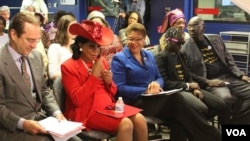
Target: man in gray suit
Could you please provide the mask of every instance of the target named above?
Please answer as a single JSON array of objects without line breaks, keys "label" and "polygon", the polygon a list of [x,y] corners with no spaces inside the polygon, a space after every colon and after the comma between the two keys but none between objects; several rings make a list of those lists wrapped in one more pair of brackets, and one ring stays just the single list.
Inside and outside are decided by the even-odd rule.
[{"label": "man in gray suit", "polygon": [[[9,28],[9,43],[2,47],[0,51],[0,122],[0,134],[1,140],[6,141],[51,141],[52,139],[44,128],[39,125],[38,121],[45,118],[47,116],[54,116],[58,119],[61,120],[65,119],[58,106],[53,95],[47,87],[46,84],[46,80],[44,74],[42,55],[34,49],[41,36],[40,23],[35,16],[27,14],[19,13],[14,16]],[[27,84],[22,74],[24,71],[21,67],[22,61],[26,63],[26,71],[28,75],[28,82]],[[21,56],[25,56],[25,59],[21,61]]]}]

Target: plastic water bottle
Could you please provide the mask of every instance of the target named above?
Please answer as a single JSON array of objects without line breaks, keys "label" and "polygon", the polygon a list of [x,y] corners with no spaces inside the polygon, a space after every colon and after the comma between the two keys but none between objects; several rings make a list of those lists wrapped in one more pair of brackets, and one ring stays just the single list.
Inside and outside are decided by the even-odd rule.
[{"label": "plastic water bottle", "polygon": [[124,103],[122,97],[118,97],[118,99],[115,105],[115,113],[123,113],[124,111]]}]

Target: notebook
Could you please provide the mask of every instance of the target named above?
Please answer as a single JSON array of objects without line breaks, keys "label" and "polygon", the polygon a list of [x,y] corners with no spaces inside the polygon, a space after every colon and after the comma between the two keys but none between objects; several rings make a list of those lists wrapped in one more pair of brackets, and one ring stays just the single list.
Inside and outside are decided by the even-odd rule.
[{"label": "notebook", "polygon": [[174,94],[180,91],[182,91],[182,88],[178,89],[175,89],[167,91],[163,91],[159,93],[155,94],[143,94],[140,96],[152,96],[165,95],[169,95]]}]

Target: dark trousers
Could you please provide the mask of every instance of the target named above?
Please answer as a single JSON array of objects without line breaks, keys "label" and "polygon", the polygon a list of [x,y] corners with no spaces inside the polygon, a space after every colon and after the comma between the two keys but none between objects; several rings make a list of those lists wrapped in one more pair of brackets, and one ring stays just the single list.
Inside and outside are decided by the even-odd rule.
[{"label": "dark trousers", "polygon": [[[179,93],[174,93],[176,94],[169,95],[147,96],[143,96],[133,103],[132,105],[139,107],[143,109],[143,114],[149,116],[154,116],[166,121],[172,124],[171,127],[176,127],[170,135],[170,136],[174,136],[171,140],[173,139],[177,141],[187,141],[182,137],[178,138],[178,133],[182,132],[186,132],[188,139],[194,141],[220,141],[221,139],[221,134],[219,130],[212,126],[208,124],[208,121],[207,121],[205,116],[199,112],[193,109]],[[183,128],[178,128],[178,127],[182,127]]]},{"label": "dark trousers", "polygon": [[16,132],[11,132],[7,130],[1,129],[0,130],[1,140],[6,141],[53,141],[53,138],[49,135],[32,135],[23,131],[19,130]]},{"label": "dark trousers", "polygon": [[203,90],[200,91],[203,93],[203,99],[200,99],[193,95],[193,93],[189,91],[181,91],[180,93],[184,98],[194,109],[202,114],[208,118],[206,119],[211,119],[216,115],[217,115],[223,111],[224,111],[226,107],[224,101],[220,98],[217,96],[207,91]]},{"label": "dark trousers", "polygon": [[[241,80],[238,78],[228,74],[224,75],[222,75],[216,78],[226,81],[230,83],[230,84],[224,87],[207,87],[207,90],[221,98],[225,103],[226,104],[226,108],[225,115],[223,119],[225,120],[224,123],[227,124],[233,123],[234,124],[250,124],[250,84],[246,82]],[[222,123],[223,125],[223,120]]]}]

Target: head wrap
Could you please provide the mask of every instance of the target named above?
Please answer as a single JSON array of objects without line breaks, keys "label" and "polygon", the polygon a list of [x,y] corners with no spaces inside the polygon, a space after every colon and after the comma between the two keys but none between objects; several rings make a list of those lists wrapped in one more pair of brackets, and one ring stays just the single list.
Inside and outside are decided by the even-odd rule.
[{"label": "head wrap", "polygon": [[182,11],[182,10],[177,8],[177,9],[172,10],[166,14],[163,21],[161,26],[158,26],[158,33],[164,33],[166,30],[167,29],[172,26],[173,26],[173,25],[178,19],[183,18],[185,19],[184,15]]}]

